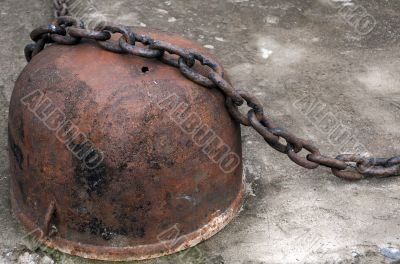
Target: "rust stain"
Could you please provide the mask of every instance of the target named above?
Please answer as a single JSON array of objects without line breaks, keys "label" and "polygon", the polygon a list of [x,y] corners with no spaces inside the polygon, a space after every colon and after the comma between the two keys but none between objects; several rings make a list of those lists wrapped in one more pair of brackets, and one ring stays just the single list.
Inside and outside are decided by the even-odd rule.
[{"label": "rust stain", "polygon": [[[211,161],[165,112],[155,105],[170,94],[176,94],[190,106],[190,112],[198,114],[203,124],[210,128],[241,158],[241,141],[239,125],[230,116],[224,105],[225,98],[218,90],[201,87],[182,76],[178,69],[167,66],[157,60],[112,53],[104,50],[91,40],[76,46],[63,46],[53,45],[34,57],[17,80],[10,105],[9,118],[9,152],[12,173],[11,190],[13,211],[28,231],[37,230],[32,234],[48,246],[67,253],[87,258],[103,260],[137,260],[157,257],[173,253],[195,245],[215,234],[231,221],[239,209],[243,198],[242,165],[227,174],[222,171],[217,163]],[[84,148],[82,139],[70,137],[74,132],[68,127],[62,127],[58,134],[72,139],[65,143],[56,137],[57,133],[47,128],[36,115],[20,102],[21,98],[37,89],[44,93],[65,115],[66,120],[71,121],[104,155],[104,160],[95,168],[87,168],[81,159],[74,155],[68,148],[78,151]],[[165,41],[206,52],[202,47],[190,41],[168,33],[136,29],[139,33],[144,33]],[[165,247],[165,241],[159,241],[158,235],[176,223],[179,227],[180,234],[171,247]],[[41,106],[42,115],[46,114],[45,107]]]}]

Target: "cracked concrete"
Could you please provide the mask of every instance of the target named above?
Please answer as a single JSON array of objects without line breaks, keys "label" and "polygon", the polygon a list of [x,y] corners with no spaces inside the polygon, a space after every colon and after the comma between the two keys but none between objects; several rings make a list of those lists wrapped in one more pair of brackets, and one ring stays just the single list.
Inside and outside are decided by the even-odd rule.
[{"label": "cracked concrete", "polygon": [[[343,128],[354,136],[354,141],[365,147],[365,151],[378,156],[399,155],[400,147],[397,141],[400,135],[400,59],[399,43],[400,2],[393,0],[286,0],[209,0],[205,1],[185,0],[155,1],[99,0],[84,3],[94,4],[84,12],[86,19],[95,18],[175,32],[200,43],[218,56],[228,71],[235,87],[246,89],[257,94],[276,123],[303,137],[313,140],[328,156],[352,149],[352,145],[328,139],[330,134],[318,121],[318,113],[331,113]],[[380,254],[380,248],[400,248],[400,178],[371,179],[356,183],[348,183],[334,177],[328,170],[321,168],[311,171],[300,168],[288,161],[287,157],[272,151],[254,131],[245,127],[242,132],[246,180],[248,184],[248,195],[242,211],[232,223],[213,238],[184,253],[142,263],[201,263],[197,256],[201,253],[208,263],[391,263],[395,261]],[[51,0],[2,0],[0,4],[0,25],[2,30],[0,46],[1,63],[0,70],[0,263],[53,263],[98,263],[60,254],[47,249],[21,246],[26,244],[25,233],[11,215],[8,190],[7,125],[8,103],[15,80],[26,63],[23,54],[23,46],[29,42],[29,33],[34,27],[46,24],[51,15]],[[361,35],[356,25],[349,24],[339,10],[347,6],[361,6],[378,22],[369,34]],[[296,106],[295,102],[306,97],[316,98],[321,110],[313,115],[307,114]]]}]

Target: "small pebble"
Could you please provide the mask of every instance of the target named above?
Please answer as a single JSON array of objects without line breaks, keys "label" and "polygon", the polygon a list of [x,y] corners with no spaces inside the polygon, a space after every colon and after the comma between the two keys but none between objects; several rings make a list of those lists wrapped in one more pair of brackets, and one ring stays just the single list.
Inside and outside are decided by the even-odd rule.
[{"label": "small pebble", "polygon": [[37,264],[38,255],[33,253],[31,254],[27,252],[24,253],[18,257],[18,263],[21,264]]},{"label": "small pebble", "polygon": [[170,22],[175,22],[176,20],[176,18],[175,17],[171,17],[168,19],[168,22],[172,23]]},{"label": "small pebble", "polygon": [[162,14],[168,14],[168,11],[163,9],[155,9],[156,11]]},{"label": "small pebble", "polygon": [[269,57],[273,52],[270,50],[265,48],[261,48],[262,56],[264,59],[268,59]]},{"label": "small pebble", "polygon": [[400,260],[400,249],[392,247],[381,247],[380,250],[380,254],[386,257],[390,258],[394,260]]},{"label": "small pebble", "polygon": [[40,264],[54,264],[54,260],[47,256],[45,256],[41,259]]}]

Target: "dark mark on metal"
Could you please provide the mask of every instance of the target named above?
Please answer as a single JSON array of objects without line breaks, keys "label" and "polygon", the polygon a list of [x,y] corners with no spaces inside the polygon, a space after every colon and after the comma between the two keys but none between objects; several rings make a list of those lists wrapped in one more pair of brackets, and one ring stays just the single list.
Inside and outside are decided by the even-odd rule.
[{"label": "dark mark on metal", "polygon": [[23,170],[23,165],[24,157],[21,148],[15,143],[14,139],[10,136],[9,137],[9,148],[10,148],[12,152],[16,162],[21,170]]}]

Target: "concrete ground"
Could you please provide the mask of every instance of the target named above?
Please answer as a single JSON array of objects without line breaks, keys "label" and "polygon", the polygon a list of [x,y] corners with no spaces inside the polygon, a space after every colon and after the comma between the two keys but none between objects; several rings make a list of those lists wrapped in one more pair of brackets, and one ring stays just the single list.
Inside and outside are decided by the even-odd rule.
[{"label": "concrete ground", "polygon": [[[91,1],[83,0],[81,4],[88,6],[86,19],[96,17],[132,25],[156,28],[181,34],[204,45],[217,55],[228,70],[235,87],[246,89],[258,95],[277,124],[316,142],[326,154],[333,155],[345,151],[351,151],[355,141],[365,151],[378,156],[399,155],[400,117],[400,2],[396,0],[218,0],[171,0],[167,1],[145,0],[105,0]],[[184,253],[141,263],[354,263],[393,263],[400,257],[396,249],[400,247],[400,178],[372,179],[351,183],[335,178],[328,170],[321,168],[311,171],[300,168],[288,161],[288,158],[271,150],[253,130],[244,128],[242,132],[246,180],[248,184],[248,194],[242,211],[231,224],[211,239]],[[96,263],[31,246],[27,241],[26,235],[11,213],[8,188],[7,125],[8,104],[14,83],[26,63],[23,54],[23,46],[29,42],[29,33],[34,27],[48,23],[51,13],[51,0],[0,0],[0,25],[1,31],[0,54],[0,162],[0,263]],[[337,141],[330,134],[353,135],[352,144],[348,143],[344,136]],[[333,123],[321,122],[326,114],[332,117]]]}]

